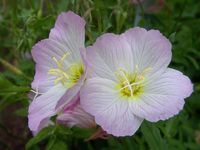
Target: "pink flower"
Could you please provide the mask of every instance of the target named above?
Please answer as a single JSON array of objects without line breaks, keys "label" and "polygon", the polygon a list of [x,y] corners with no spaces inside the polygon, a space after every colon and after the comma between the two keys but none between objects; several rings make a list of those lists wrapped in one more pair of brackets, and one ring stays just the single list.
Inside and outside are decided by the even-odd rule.
[{"label": "pink flower", "polygon": [[[85,70],[81,55],[84,52],[79,49],[84,48],[85,36],[85,21],[79,16],[70,11],[66,13],[61,13],[58,17],[56,21],[55,26],[51,31],[48,39],[43,40],[38,43],[34,46],[32,50],[32,54],[33,58],[36,63],[36,73],[34,79],[32,83],[32,87],[35,91],[36,95],[29,107],[29,116],[28,114],[29,127],[35,134],[42,128],[46,126],[51,122],[50,117],[58,114],[62,114],[63,108],[74,101],[79,100],[79,92],[82,85],[85,79],[84,70]],[[81,109],[79,105],[75,109]]]},{"label": "pink flower", "polygon": [[171,60],[171,43],[159,31],[153,30],[147,31],[142,28],[137,27],[131,29],[120,35],[110,34],[112,33],[105,34],[98,38],[93,46],[88,47],[86,56],[88,71],[87,80],[80,93],[81,103],[83,109],[95,117],[96,123],[102,127],[106,132],[114,135],[115,136],[122,136],[133,135],[137,130],[144,119],[154,122],[167,119],[179,113],[183,108],[185,98],[191,95],[193,88],[192,84],[189,78],[178,71],[167,67]]},{"label": "pink flower", "polygon": [[66,107],[65,106],[63,113],[57,117],[58,122],[66,125],[70,127],[76,126],[82,128],[92,128],[96,126],[94,119],[91,115],[84,111],[80,104],[80,98],[78,95],[78,98],[74,98],[77,100],[71,101],[73,102]]}]

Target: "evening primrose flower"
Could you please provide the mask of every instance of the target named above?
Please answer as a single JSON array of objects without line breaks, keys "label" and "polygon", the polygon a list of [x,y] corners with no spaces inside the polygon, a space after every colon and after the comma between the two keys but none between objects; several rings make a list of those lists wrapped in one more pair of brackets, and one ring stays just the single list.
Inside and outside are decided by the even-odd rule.
[{"label": "evening primrose flower", "polygon": [[84,65],[82,60],[83,52],[79,49],[84,48],[85,34],[85,21],[79,16],[70,11],[66,13],[61,13],[58,17],[56,21],[55,26],[51,31],[48,39],[43,40],[38,43],[34,46],[32,50],[32,54],[33,58],[36,63],[36,72],[32,86],[33,90],[36,94],[32,102],[29,107],[29,116],[28,114],[29,127],[35,134],[42,128],[46,126],[51,123],[50,117],[56,115],[62,115],[64,107],[65,107],[73,101],[77,101],[79,98],[79,92],[82,85],[85,79],[84,70],[85,70]]},{"label": "evening primrose flower", "polygon": [[108,133],[112,134],[115,136],[129,136],[135,133],[144,119],[154,122],[167,119],[179,113],[182,109],[184,105],[184,99],[192,94],[193,87],[189,78],[175,69],[167,68],[171,60],[171,44],[168,39],[163,36],[158,30],[151,30],[147,31],[142,28],[137,27],[131,29],[120,35],[110,34],[111,33],[105,34],[98,38],[93,45],[87,48],[86,60],[88,71],[87,80],[80,93],[81,100],[81,104],[84,110],[93,115],[97,124],[101,126]]},{"label": "evening primrose flower", "polygon": [[88,113],[84,111],[80,104],[80,97],[78,97],[65,107],[64,106],[63,113],[57,117],[57,122],[68,126],[69,127],[78,126],[76,127],[85,128],[92,128],[96,126],[96,123],[94,122],[94,118]]}]

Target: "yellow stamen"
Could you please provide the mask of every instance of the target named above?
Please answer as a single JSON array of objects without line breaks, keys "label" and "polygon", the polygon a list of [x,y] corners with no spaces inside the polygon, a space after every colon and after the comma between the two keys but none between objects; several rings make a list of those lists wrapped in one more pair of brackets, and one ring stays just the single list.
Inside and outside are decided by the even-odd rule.
[{"label": "yellow stamen", "polygon": [[71,54],[67,53],[65,54],[64,54],[60,60],[58,60],[54,57],[52,57],[53,61],[56,63],[57,67],[57,68],[50,69],[48,72],[48,74],[49,74],[53,75],[57,77],[54,82],[54,84],[58,84],[60,81],[63,85],[64,81],[65,81],[69,79],[69,76],[66,72],[66,70],[63,65],[64,63],[64,61],[67,57],[68,56]]},{"label": "yellow stamen", "polygon": [[145,69],[140,74],[139,71],[139,67],[140,66],[136,65],[134,71],[134,73],[128,73],[124,70],[121,68],[120,67],[116,73],[116,74],[118,78],[120,83],[117,87],[119,92],[120,92],[120,95],[128,97],[133,97],[138,96],[142,93],[144,85],[146,75],[151,71],[152,71],[152,68],[149,67]]},{"label": "yellow stamen", "polygon": [[71,54],[67,53],[63,55],[60,60],[59,60],[54,57],[52,57],[52,58],[55,63],[57,67],[55,68],[49,69],[48,74],[55,76],[57,78],[54,80],[54,84],[62,83],[65,86],[69,87],[73,85],[73,84],[77,82],[77,81],[83,73],[83,65],[81,64],[71,64],[71,66],[70,67],[66,67],[65,69],[64,64],[64,62],[67,57],[68,56]]}]

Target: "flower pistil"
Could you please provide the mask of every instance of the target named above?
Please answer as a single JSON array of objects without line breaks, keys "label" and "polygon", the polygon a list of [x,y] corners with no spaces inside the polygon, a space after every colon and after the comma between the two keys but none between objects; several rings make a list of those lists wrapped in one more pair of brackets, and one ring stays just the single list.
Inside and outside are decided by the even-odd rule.
[{"label": "flower pistil", "polygon": [[56,79],[54,80],[54,84],[59,84],[57,83],[61,82],[63,86],[68,87],[70,87],[77,82],[83,73],[84,71],[83,64],[79,63],[81,64],[76,63],[72,64],[71,65],[69,68],[65,68],[64,66],[64,62],[66,59],[70,54],[71,53],[65,53],[60,60],[58,60],[54,57],[52,57],[53,61],[56,63],[57,67],[58,68],[49,69],[48,74],[55,76],[56,76]]},{"label": "flower pistil", "polygon": [[144,91],[144,85],[145,77],[147,73],[152,70],[150,67],[145,69],[144,70],[142,73],[139,73],[138,68],[138,64],[137,66],[136,64],[134,73],[129,73],[124,70],[125,69],[120,68],[116,73],[117,77],[119,81],[117,85],[117,88],[121,96],[128,98],[134,98],[140,96]]}]

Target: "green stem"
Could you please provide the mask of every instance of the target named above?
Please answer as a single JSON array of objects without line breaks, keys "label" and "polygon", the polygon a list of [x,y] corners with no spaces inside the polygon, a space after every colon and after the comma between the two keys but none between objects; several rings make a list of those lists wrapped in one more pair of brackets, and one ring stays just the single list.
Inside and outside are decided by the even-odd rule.
[{"label": "green stem", "polygon": [[33,79],[27,76],[19,69],[7,61],[1,58],[0,59],[0,63],[6,68],[14,73],[18,75],[20,75],[29,80],[31,80]]},{"label": "green stem", "polygon": [[7,61],[0,58],[0,63],[2,63],[2,65],[6,68],[10,70],[16,74],[19,75],[23,75],[23,72],[19,69],[13,65],[11,64]]},{"label": "green stem", "polygon": [[137,0],[139,5],[140,6],[136,6],[136,12],[135,17],[134,26],[138,26],[138,25],[141,20],[145,21],[145,20],[144,16],[145,18],[144,8],[142,4],[139,0]]}]

